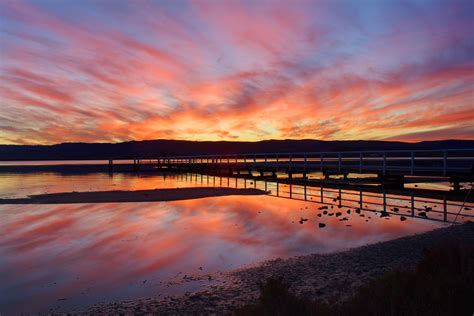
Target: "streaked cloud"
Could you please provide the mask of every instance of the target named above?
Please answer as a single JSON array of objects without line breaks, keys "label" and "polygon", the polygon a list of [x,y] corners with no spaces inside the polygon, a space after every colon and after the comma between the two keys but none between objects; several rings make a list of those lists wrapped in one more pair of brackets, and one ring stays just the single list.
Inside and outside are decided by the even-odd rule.
[{"label": "streaked cloud", "polygon": [[113,1],[48,1],[16,2],[3,0],[0,4],[0,143],[25,144],[36,143],[120,141],[163,138],[201,140],[254,140],[280,138],[427,140],[431,139],[474,138],[474,6],[473,1],[294,1],[224,1]]}]

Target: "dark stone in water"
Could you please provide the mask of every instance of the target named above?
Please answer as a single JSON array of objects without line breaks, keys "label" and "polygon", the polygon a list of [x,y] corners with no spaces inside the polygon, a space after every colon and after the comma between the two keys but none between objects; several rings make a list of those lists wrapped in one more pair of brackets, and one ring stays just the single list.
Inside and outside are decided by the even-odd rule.
[{"label": "dark stone in water", "polygon": [[336,212],[335,216],[336,214],[336,218],[337,217],[341,216],[343,214],[340,212]]},{"label": "dark stone in water", "polygon": [[321,210],[328,209],[328,206],[322,206],[317,209]]},{"label": "dark stone in water", "polygon": [[380,216],[381,218],[385,217],[389,217],[390,216],[388,212],[384,211],[382,211]]},{"label": "dark stone in water", "polygon": [[400,221],[404,221],[408,219],[407,218],[403,216],[401,216],[400,219]]},{"label": "dark stone in water", "polygon": [[333,213],[328,213],[328,216],[333,216],[335,214]]},{"label": "dark stone in water", "polygon": [[362,213],[360,212],[362,211],[358,208],[354,210],[356,211],[355,212],[358,214]]},{"label": "dark stone in water", "polygon": [[393,212],[399,212],[399,208],[395,207],[393,208]]},{"label": "dark stone in water", "polygon": [[426,212],[419,212],[419,214],[418,215],[422,217],[427,217]]},{"label": "dark stone in water", "polygon": [[317,214],[318,217],[322,217],[322,214]]},{"label": "dark stone in water", "polygon": [[351,209],[347,210],[347,214],[351,214],[351,210],[349,210]]},{"label": "dark stone in water", "polygon": [[327,225],[326,224],[322,223],[319,223],[319,228],[323,228]]},{"label": "dark stone in water", "polygon": [[323,211],[323,214],[326,215],[328,214],[328,211]]},{"label": "dark stone in water", "polygon": [[308,221],[308,219],[306,219],[302,217],[301,216],[299,223],[302,224],[306,221]]}]

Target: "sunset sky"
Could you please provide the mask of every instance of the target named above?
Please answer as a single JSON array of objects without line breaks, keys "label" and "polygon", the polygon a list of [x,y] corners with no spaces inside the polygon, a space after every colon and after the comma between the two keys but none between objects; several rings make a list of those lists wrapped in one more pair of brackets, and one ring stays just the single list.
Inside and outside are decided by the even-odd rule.
[{"label": "sunset sky", "polygon": [[441,139],[474,139],[474,1],[386,1],[234,1],[230,0],[176,1],[97,1],[61,0],[28,2],[0,0],[0,144],[50,144],[64,142],[113,142],[150,139],[225,140],[253,141],[266,139],[309,138],[325,140],[382,139],[410,141]]}]

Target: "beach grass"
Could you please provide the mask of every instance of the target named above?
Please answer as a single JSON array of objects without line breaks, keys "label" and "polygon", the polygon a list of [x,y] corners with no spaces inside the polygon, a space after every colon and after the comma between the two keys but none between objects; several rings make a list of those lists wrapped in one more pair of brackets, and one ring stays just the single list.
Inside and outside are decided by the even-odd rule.
[{"label": "beach grass", "polygon": [[234,315],[244,316],[253,315],[431,315],[472,315],[474,309],[474,245],[447,241],[425,251],[422,258],[414,270],[400,270],[387,273],[363,286],[351,298],[335,303],[328,301],[320,301],[316,299],[301,298],[294,295],[283,277],[273,277],[260,284],[260,296],[258,302],[240,307],[235,311]]}]

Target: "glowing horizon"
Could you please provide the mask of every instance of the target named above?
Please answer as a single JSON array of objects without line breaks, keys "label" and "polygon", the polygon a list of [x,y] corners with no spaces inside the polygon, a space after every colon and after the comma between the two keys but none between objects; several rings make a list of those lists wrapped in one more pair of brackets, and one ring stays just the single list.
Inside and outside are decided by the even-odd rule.
[{"label": "glowing horizon", "polygon": [[443,139],[474,139],[474,2],[470,1],[236,1],[113,1],[48,1],[16,2],[0,0],[0,144],[52,144],[66,142],[115,142],[150,139],[253,141],[272,139],[372,140],[417,141]]}]

